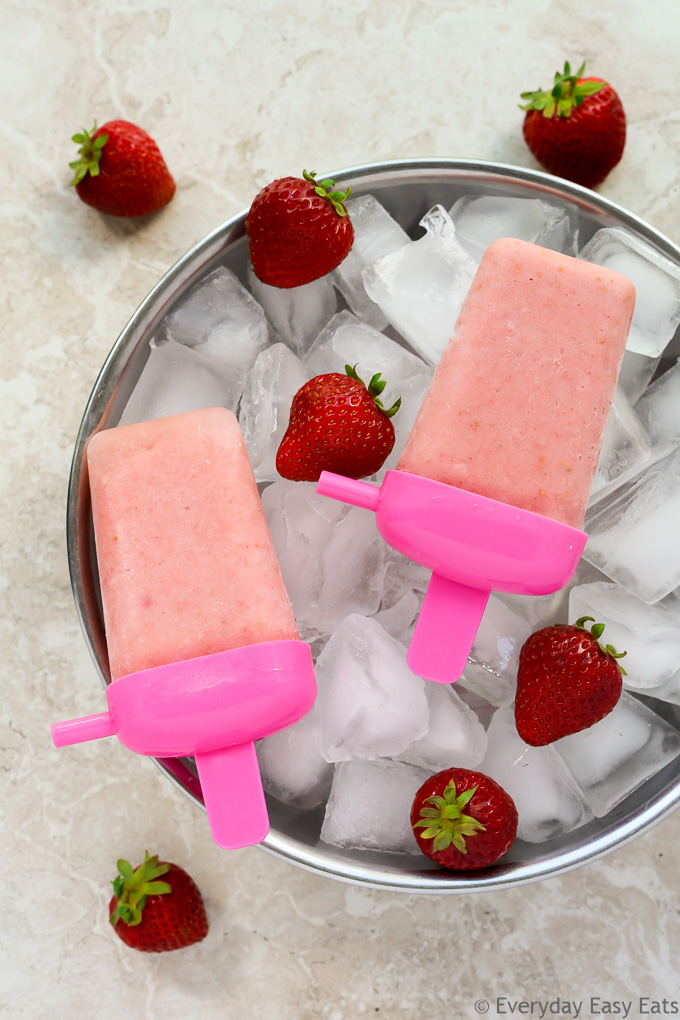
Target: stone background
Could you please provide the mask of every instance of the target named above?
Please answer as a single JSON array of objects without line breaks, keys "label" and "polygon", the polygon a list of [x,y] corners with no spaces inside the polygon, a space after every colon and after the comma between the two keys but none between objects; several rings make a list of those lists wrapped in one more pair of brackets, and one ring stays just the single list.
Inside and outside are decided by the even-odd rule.
[{"label": "stone background", "polygon": [[[222,1018],[329,1020],[474,1017],[474,1000],[489,999],[491,1017],[511,1008],[495,999],[581,1001],[581,1016],[591,1015],[589,997],[634,1001],[629,1016],[642,1015],[637,997],[680,999],[678,917],[680,815],[601,862],[558,879],[512,891],[459,897],[416,897],[354,888],[305,873],[254,849],[225,853],[213,846],[204,817],[157,772],[111,740],[55,752],[49,740],[50,722],[103,709],[102,693],[76,620],[67,570],[64,525],[69,462],[82,411],[105,355],[138,303],[179,256],[221,222],[241,210],[267,181],[311,165],[320,171],[397,157],[471,157],[536,167],[521,137],[520,91],[548,82],[566,57],[611,81],[622,96],[630,126],[624,159],[599,190],[680,242],[677,42],[680,19],[676,0],[513,0],[348,0],[304,7],[289,0],[109,0],[0,0],[1,242],[2,246],[0,391],[3,499],[0,634],[2,642],[2,894],[0,916],[0,1013],[3,1017]],[[80,203],[68,183],[74,131],[118,116],[138,122],[157,140],[178,183],[176,198],[160,215],[138,224],[107,219]],[[117,856],[141,859],[145,846],[188,868],[205,894],[212,932],[202,945],[160,957],[135,954],[116,940],[107,924],[107,904]]]}]

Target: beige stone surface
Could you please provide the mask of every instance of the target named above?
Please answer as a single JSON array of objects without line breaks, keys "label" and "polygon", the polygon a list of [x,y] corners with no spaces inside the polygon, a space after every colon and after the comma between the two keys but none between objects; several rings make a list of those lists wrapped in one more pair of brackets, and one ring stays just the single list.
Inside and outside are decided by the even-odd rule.
[{"label": "beige stone surface", "polygon": [[[457,897],[417,897],[349,887],[293,868],[255,849],[223,853],[212,844],[204,817],[155,770],[111,740],[55,752],[48,736],[51,721],[103,709],[103,695],[76,619],[67,571],[64,522],[69,464],[82,410],[110,346],[143,297],[179,256],[218,224],[243,208],[266,181],[311,166],[321,171],[388,158],[460,156],[536,166],[522,140],[518,93],[546,81],[567,56],[611,80],[623,97],[630,127],[625,156],[600,191],[680,242],[677,0],[553,0],[351,0],[304,6],[290,0],[119,0],[106,4],[68,0],[0,0],[1,276],[2,551],[0,632],[2,641],[2,894],[0,916],[0,1017],[221,1018],[328,1020],[473,1017],[475,1000],[488,999],[490,1016],[507,1014],[519,1000],[581,1004],[580,1016],[607,1014],[600,1000],[633,1001],[628,1016],[646,1015],[637,998],[680,1000],[678,953],[680,815],[595,865],[551,881],[502,893]],[[178,182],[171,206],[149,221],[126,223],[100,217],[69,190],[70,135],[96,118],[138,121],[157,139]],[[188,868],[205,893],[212,932],[202,945],[162,957],[134,954],[111,935],[106,909],[117,856],[139,859],[146,847]]]}]

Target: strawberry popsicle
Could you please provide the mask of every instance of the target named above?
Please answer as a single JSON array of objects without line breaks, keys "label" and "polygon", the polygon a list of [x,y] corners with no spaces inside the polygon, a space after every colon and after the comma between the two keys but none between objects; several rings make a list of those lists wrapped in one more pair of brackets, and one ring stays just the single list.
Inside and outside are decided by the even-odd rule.
[{"label": "strawberry popsicle", "polygon": [[[194,754],[214,838],[222,846],[245,845],[265,838],[268,823],[253,741],[297,720],[312,706],[315,690],[309,647],[300,641],[237,420],[225,408],[213,408],[98,432],[90,441],[87,454],[98,568],[112,684],[107,689],[109,709],[89,731],[82,720],[52,728],[56,743],[69,743],[114,732],[131,749],[159,757]],[[142,722],[130,721],[141,712]]]},{"label": "strawberry popsicle", "polygon": [[100,432],[91,439],[87,452],[94,529],[108,651],[112,679],[143,669],[265,641],[295,639],[299,636],[272,544],[253,474],[235,415],[222,408],[211,408]]},{"label": "strawberry popsicle", "polygon": [[540,595],[555,592],[570,580],[586,541],[582,525],[634,307],[635,289],[625,276],[523,241],[505,238],[488,246],[395,471],[388,471],[380,488],[322,473],[317,491],[374,510],[379,531],[394,548],[434,571],[409,649],[408,664],[418,675],[449,684],[461,675],[491,590]]},{"label": "strawberry popsicle", "polygon": [[487,248],[457,322],[453,338],[448,342],[398,464],[398,469],[447,483],[581,528],[634,308],[635,290],[630,280],[619,274],[523,241],[508,238],[497,241]]}]

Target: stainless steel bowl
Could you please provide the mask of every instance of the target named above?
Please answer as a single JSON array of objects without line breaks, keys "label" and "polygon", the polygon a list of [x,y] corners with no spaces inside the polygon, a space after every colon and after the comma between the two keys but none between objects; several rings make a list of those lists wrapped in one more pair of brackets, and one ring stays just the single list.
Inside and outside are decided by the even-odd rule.
[{"label": "stainless steel bowl", "polygon": [[[503,888],[540,880],[588,863],[631,841],[667,816],[680,801],[680,764],[672,762],[608,815],[558,839],[538,845],[517,842],[498,866],[465,875],[440,870],[424,858],[374,851],[349,851],[318,844],[322,811],[303,812],[269,799],[271,830],[261,847],[267,852],[313,872],[347,882],[376,888],[426,893],[454,893]],[[116,425],[148,355],[148,341],[163,318],[191,284],[219,263],[228,266],[244,280],[247,261],[244,212],[225,222],[179,260],[145,299],[114,344],[89,398],[76,442],[68,493],[67,540],[72,589],[84,634],[103,684],[110,683],[93,540],[86,462],[83,455],[89,436],[100,429]],[[332,175],[341,186],[351,185],[354,196],[373,192],[412,236],[418,236],[418,222],[426,211],[438,202],[448,209],[461,194],[486,194],[554,199],[570,204],[578,215],[582,243],[602,226],[626,226],[680,266],[680,249],[643,221],[595,193],[541,173],[500,164],[461,160],[407,160],[351,168]],[[174,784],[202,808],[200,789],[190,760],[161,759],[157,763]],[[680,726],[680,709],[651,700],[647,703]]]}]

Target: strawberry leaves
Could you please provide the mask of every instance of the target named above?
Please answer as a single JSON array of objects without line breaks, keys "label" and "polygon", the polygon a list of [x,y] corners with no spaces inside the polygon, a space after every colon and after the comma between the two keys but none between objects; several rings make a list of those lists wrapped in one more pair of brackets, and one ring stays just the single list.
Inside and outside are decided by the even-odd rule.
[{"label": "strawberry leaves", "polygon": [[365,386],[370,396],[372,396],[376,405],[385,416],[389,418],[395,415],[401,405],[401,397],[397,398],[394,404],[387,410],[379,398],[387,384],[386,381],[381,379],[381,373],[379,372],[373,375],[367,386],[356,371],[356,365],[352,366],[345,364],[345,372],[348,377]]},{"label": "strawberry leaves", "polygon": [[319,196],[329,201],[339,216],[343,217],[349,215],[345,203],[351,194],[351,187],[348,186],[345,192],[334,190],[335,186],[335,182],[331,179],[325,179],[320,182],[316,182],[316,172],[303,170],[303,178],[314,186],[314,192]]},{"label": "strawberry leaves", "polygon": [[[583,616],[578,619],[574,625],[577,629],[583,629],[593,637],[600,651],[615,660],[625,657],[627,653],[626,651],[620,653],[615,650],[613,646],[609,644],[603,645],[599,640],[605,628],[604,624],[595,622],[594,618],[590,616]],[[627,675],[621,663],[617,662],[618,667],[623,675]],[[590,629],[585,626],[586,621],[592,621],[593,625]]]},{"label": "strawberry leaves", "polygon": [[71,187],[77,185],[88,173],[94,177],[98,176],[100,171],[100,162],[102,150],[109,139],[109,135],[105,133],[93,138],[97,125],[95,120],[91,133],[83,129],[81,133],[77,133],[72,136],[72,140],[80,146],[78,159],[68,164],[75,171],[74,176],[70,183]]},{"label": "strawberry leaves", "polygon": [[587,81],[578,83],[585,69],[585,61],[576,72],[572,73],[568,60],[564,66],[564,72],[556,72],[552,89],[548,91],[540,89],[522,93],[520,97],[528,102],[524,104],[519,104],[521,109],[541,111],[545,118],[550,118],[555,114],[559,117],[569,117],[573,109],[580,107],[586,97],[596,94],[607,84],[603,81]]},{"label": "strawberry leaves", "polygon": [[420,834],[423,839],[433,839],[432,849],[436,852],[447,849],[451,844],[463,854],[468,853],[464,837],[474,835],[485,827],[479,820],[470,815],[463,814],[463,810],[477,791],[477,785],[457,796],[455,783],[452,779],[443,791],[443,795],[434,795],[425,799],[424,804],[433,806],[425,806],[420,809],[420,819],[412,827],[424,829]]},{"label": "strawberry leaves", "polygon": [[144,862],[135,870],[126,859],[117,860],[118,874],[112,882],[114,893],[118,901],[108,921],[114,926],[121,919],[126,925],[133,926],[141,923],[143,909],[148,896],[171,893],[171,886],[166,882],[155,881],[171,869],[167,863],[159,864],[158,855],[150,856],[146,850]]}]

